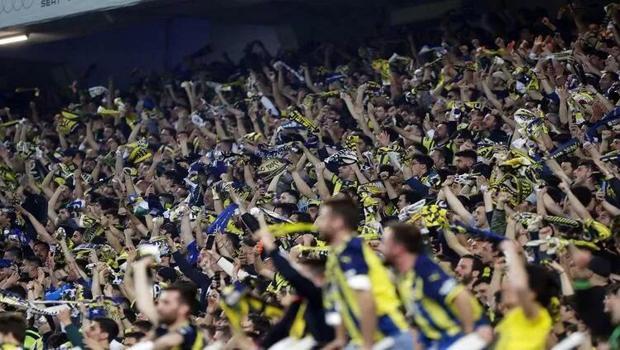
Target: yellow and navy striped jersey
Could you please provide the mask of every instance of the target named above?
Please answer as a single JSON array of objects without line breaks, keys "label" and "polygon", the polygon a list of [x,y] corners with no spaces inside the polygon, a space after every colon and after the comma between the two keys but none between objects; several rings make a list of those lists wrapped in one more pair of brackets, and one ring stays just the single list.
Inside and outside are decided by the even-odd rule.
[{"label": "yellow and navy striped jersey", "polygon": [[290,285],[286,279],[278,272],[274,273],[274,278],[268,286],[267,285],[266,291],[272,293],[276,294],[283,290],[284,289],[289,287]]},{"label": "yellow and navy striped jersey", "polygon": [[[399,276],[397,285],[399,294],[407,312],[407,316],[411,318],[419,330],[422,336],[428,340],[437,340],[447,337],[453,337],[463,332],[453,304],[454,298],[462,291],[466,289],[450,276],[436,263],[429,257],[421,254],[416,260],[412,269],[403,275]],[[483,315],[482,307],[473,296],[471,300],[474,311],[474,320],[479,321]]]},{"label": "yellow and navy striped jersey", "polygon": [[377,331],[375,335],[375,341],[400,333],[408,329],[405,317],[400,310],[401,306],[394,285],[390,280],[389,273],[373,250],[360,237],[354,237],[337,247],[333,247],[327,262],[327,284],[325,300],[329,300],[334,305],[329,305],[332,310],[337,311],[353,343],[361,344],[363,338],[361,330],[360,315],[360,307],[356,295],[356,291],[365,290],[371,292],[374,300],[377,319]]},{"label": "yellow and navy striped jersey", "polygon": [[422,146],[427,150],[426,154],[429,155],[432,151],[436,149],[440,149],[444,148],[454,153],[458,152],[458,146],[454,143],[452,139],[439,143],[434,139],[427,136],[422,137]]},{"label": "yellow and navy striped jersey", "polygon": [[26,332],[24,340],[23,348],[27,350],[41,350],[44,348],[43,345],[42,337],[41,336],[36,330],[32,329],[27,329]]},{"label": "yellow and navy striped jersey", "polygon": [[336,175],[331,176],[331,182],[333,185],[333,191],[332,195],[335,195],[339,193],[344,189],[355,188],[359,185],[357,181],[350,181],[342,179]]},{"label": "yellow and navy striped jersey", "polygon": [[[183,337],[183,342],[180,344],[172,347],[171,350],[202,350],[205,345],[205,340],[201,332],[197,328],[197,327],[189,323],[173,331],[179,334]],[[164,327],[160,326],[155,331],[156,337],[160,337],[169,333],[170,331]]]}]

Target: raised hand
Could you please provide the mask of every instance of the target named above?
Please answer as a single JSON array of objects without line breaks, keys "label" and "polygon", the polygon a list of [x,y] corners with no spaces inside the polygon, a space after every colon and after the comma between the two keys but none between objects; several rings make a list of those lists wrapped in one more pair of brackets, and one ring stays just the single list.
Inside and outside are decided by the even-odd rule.
[{"label": "raised hand", "polygon": [[569,95],[569,93],[567,89],[563,86],[559,86],[556,88],[556,92],[561,101],[565,101],[568,99]]},{"label": "raised hand", "polygon": [[377,136],[377,140],[379,144],[383,147],[389,146],[390,140],[389,134],[384,130],[378,135]]}]

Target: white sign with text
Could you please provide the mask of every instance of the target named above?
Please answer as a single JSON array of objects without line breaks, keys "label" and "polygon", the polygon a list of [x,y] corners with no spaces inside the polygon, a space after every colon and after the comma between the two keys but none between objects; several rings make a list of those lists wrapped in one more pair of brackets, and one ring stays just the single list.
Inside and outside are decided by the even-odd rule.
[{"label": "white sign with text", "polygon": [[119,7],[134,5],[143,0],[0,0],[0,28],[5,28],[18,25],[47,21],[90,11],[101,10]]}]

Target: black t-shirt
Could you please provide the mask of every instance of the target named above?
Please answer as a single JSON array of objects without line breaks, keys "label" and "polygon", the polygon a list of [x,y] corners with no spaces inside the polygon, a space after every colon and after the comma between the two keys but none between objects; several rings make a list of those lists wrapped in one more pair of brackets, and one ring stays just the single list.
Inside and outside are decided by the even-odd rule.
[{"label": "black t-shirt", "polygon": [[[46,225],[47,223],[47,213],[48,203],[46,199],[42,196],[38,194],[34,194],[28,193],[25,197],[22,207],[33,215],[41,224]],[[29,220],[26,220],[25,226],[25,230],[31,239],[33,239],[37,237],[36,231],[34,229]]]},{"label": "black t-shirt", "polygon": [[[170,348],[173,350],[184,350],[201,349],[205,347],[205,342],[202,335],[194,325],[188,323],[188,324],[172,332],[177,333],[183,336],[183,341],[181,345]],[[160,326],[155,330],[156,338],[161,337],[171,332],[165,326]]]},{"label": "black t-shirt", "polygon": [[605,259],[610,262],[611,272],[613,274],[620,274],[620,256],[619,252],[615,249],[615,243],[611,240],[601,242],[602,249],[595,254]]},{"label": "black t-shirt", "polygon": [[594,286],[584,289],[580,289],[576,288],[575,295],[576,311],[579,317],[591,331],[592,336],[596,339],[607,338],[613,330],[613,326],[609,317],[609,315],[604,312],[604,301],[606,290],[604,286]]}]

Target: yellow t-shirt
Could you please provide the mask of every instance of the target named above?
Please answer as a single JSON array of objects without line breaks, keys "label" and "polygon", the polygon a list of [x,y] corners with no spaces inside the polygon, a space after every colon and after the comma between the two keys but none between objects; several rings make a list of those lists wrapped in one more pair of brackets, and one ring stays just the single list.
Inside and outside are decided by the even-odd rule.
[{"label": "yellow t-shirt", "polygon": [[496,328],[496,332],[500,335],[495,350],[545,350],[546,346],[547,338],[552,328],[552,320],[547,310],[542,307],[535,319],[528,319],[520,306],[510,311],[506,315]]}]

